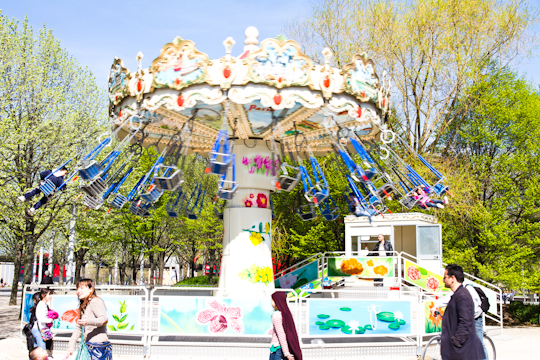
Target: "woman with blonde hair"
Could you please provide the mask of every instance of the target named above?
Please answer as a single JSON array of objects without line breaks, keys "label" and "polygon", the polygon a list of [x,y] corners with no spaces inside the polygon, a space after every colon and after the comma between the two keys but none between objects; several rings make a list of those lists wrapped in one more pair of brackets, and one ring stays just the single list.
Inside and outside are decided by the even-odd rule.
[{"label": "woman with blonde hair", "polygon": [[112,360],[112,346],[108,339],[107,330],[106,326],[108,321],[105,304],[103,300],[96,295],[95,285],[92,279],[82,279],[77,282],[77,295],[80,301],[79,312],[79,318],[74,332],[69,342],[66,359],[73,353],[77,339],[82,335],[88,350],[91,360]]}]

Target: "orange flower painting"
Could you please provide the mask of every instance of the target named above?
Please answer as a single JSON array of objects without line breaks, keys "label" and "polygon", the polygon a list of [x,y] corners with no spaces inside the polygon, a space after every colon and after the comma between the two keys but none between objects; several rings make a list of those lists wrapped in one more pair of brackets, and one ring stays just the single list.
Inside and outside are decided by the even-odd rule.
[{"label": "orange flower painting", "polygon": [[362,264],[352,257],[351,259],[347,260],[343,260],[341,263],[340,268],[343,273],[350,275],[359,275],[363,272],[363,268]]},{"label": "orange flower painting", "polygon": [[429,302],[425,302],[425,318],[426,316],[425,325],[425,333],[436,333],[442,331],[442,320],[444,313],[444,308],[438,309],[439,313],[436,315],[430,311],[434,306],[435,303],[431,301],[431,302],[427,301]]},{"label": "orange flower painting", "polygon": [[69,310],[63,313],[60,319],[69,323],[74,323],[74,325],[79,317],[79,310],[77,309],[73,309],[75,310]]}]

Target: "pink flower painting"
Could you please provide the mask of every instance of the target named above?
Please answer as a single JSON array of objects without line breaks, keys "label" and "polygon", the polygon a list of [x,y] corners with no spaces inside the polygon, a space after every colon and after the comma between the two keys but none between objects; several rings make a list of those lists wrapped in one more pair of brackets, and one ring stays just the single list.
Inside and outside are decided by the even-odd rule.
[{"label": "pink flower painting", "polygon": [[242,320],[241,308],[237,307],[228,307],[224,304],[214,299],[209,305],[211,309],[207,309],[200,311],[197,315],[197,321],[201,324],[205,324],[209,323],[209,330],[213,333],[225,332],[229,326],[230,326],[233,331],[240,334],[244,332],[244,328]]},{"label": "pink flower painting", "polygon": [[268,176],[272,175],[272,172],[276,173],[280,171],[281,164],[279,159],[273,161],[269,156],[263,157],[260,155],[255,155],[253,159],[246,157],[242,157],[242,164],[248,168],[249,174],[259,174],[263,175]]},{"label": "pink flower painting", "polygon": [[257,206],[260,208],[267,208],[268,200],[266,195],[262,193],[259,193],[257,196]]}]

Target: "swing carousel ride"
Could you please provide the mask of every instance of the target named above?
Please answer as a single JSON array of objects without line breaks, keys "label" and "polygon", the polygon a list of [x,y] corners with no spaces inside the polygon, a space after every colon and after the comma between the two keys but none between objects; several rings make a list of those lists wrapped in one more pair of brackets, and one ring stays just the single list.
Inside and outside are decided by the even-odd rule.
[{"label": "swing carousel ride", "polygon": [[[163,47],[160,54],[146,70],[141,67],[142,53],[137,54],[138,70],[132,73],[116,58],[111,69],[109,83],[110,114],[112,121],[112,132],[99,139],[75,166],[84,192],[84,204],[95,210],[106,202],[114,209],[128,208],[135,216],[148,216],[164,192],[172,192],[167,204],[168,216],[176,217],[182,214],[195,221],[201,210],[205,196],[216,197],[216,215],[224,221],[223,251],[219,287],[221,296],[267,296],[274,291],[271,250],[271,233],[272,215],[270,196],[272,192],[293,190],[297,185],[302,187],[306,203],[297,209],[297,215],[305,222],[320,216],[329,222],[338,219],[341,214],[332,197],[324,174],[316,156],[335,153],[332,171],[340,171],[350,188],[348,199],[352,214],[371,218],[387,212],[386,199],[397,199],[408,210],[416,206],[427,208],[432,197],[442,197],[448,189],[442,174],[409,148],[430,171],[433,177],[426,179],[398,155],[397,146],[408,145],[384,125],[389,109],[390,80],[386,74],[377,76],[374,62],[364,54],[354,56],[350,63],[341,69],[330,67],[332,52],[327,48],[323,50],[324,64],[319,65],[303,54],[298,43],[281,37],[263,40],[259,47],[257,28],[246,29],[245,50],[237,57],[230,55],[235,41],[229,37],[224,42],[226,53],[221,59],[212,59],[198,50],[193,42],[178,37]],[[203,183],[190,190],[182,188],[184,179],[189,176],[187,155],[196,153],[207,159],[206,176],[218,176],[218,194],[209,194]],[[152,166],[133,188],[125,189],[125,183],[143,152],[152,148],[158,153]]]}]

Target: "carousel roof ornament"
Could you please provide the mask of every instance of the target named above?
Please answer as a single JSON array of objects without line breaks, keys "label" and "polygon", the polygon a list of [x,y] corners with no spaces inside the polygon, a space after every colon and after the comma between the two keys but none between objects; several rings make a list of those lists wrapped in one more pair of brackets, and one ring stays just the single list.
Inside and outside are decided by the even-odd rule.
[{"label": "carousel roof ornament", "polygon": [[[331,66],[333,53],[327,48],[323,49],[324,64],[316,64],[303,53],[299,44],[282,36],[266,39],[259,43],[259,32],[254,26],[246,29],[243,53],[236,57],[232,55],[235,42],[230,36],[224,41],[225,55],[219,59],[211,59],[197,48],[194,42],[178,37],[164,46],[148,68],[142,68],[142,53],[137,53],[138,69],[134,73],[126,69],[120,59],[115,59],[110,72],[109,87],[110,112],[115,124],[124,124],[126,119],[134,115],[148,123],[146,141],[153,142],[155,137],[162,137],[163,144],[196,113],[193,128],[192,144],[194,151],[208,153],[223,124],[222,113],[228,120],[230,129],[235,129],[235,136],[240,139],[261,139],[292,143],[296,134],[304,134],[313,152],[321,154],[330,150],[331,140],[325,128],[328,111],[336,114],[342,126],[352,129],[360,138],[375,138],[384,128],[383,119],[389,108],[390,81],[384,73],[380,78],[375,69],[375,64],[365,53],[354,56],[350,63],[340,69]],[[279,112],[279,126],[272,126],[272,111]],[[229,102],[229,112],[224,114],[225,102]]]}]

